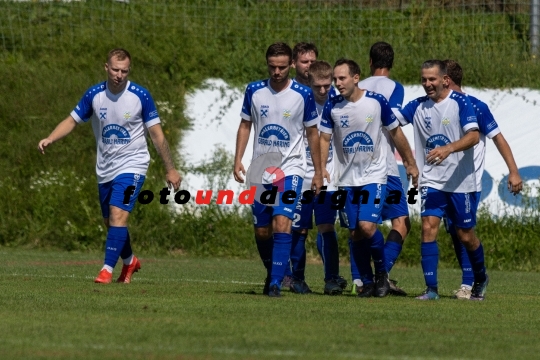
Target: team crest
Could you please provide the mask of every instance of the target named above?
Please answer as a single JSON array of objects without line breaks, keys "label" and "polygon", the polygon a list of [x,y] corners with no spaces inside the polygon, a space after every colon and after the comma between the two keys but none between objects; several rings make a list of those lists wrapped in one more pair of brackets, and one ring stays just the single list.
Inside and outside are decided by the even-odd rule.
[{"label": "team crest", "polygon": [[129,120],[131,116],[129,112],[125,112],[123,116],[123,117],[125,120]]},{"label": "team crest", "polygon": [[448,126],[450,124],[450,120],[446,117],[444,119],[443,117],[442,123],[444,126]]},{"label": "team crest", "polygon": [[365,118],[366,123],[372,123],[374,119],[373,115],[371,114],[369,114],[366,118],[366,120]]},{"label": "team crest", "polygon": [[291,116],[291,111],[289,110],[284,110],[283,112],[283,116],[285,119],[289,119]]}]

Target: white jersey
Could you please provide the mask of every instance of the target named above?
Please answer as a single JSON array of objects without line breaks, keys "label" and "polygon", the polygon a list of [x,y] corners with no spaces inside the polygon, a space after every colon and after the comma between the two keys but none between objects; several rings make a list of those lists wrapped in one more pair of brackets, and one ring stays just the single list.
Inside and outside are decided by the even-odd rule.
[{"label": "white jersey", "polygon": [[[305,150],[303,142],[304,127],[312,126],[317,124],[317,112],[312,92],[309,87],[290,80],[287,88],[279,92],[275,92],[269,85],[269,80],[264,80],[251,83],[247,86],[240,118],[252,122],[254,130],[254,140],[253,159],[267,153],[277,152],[281,153],[282,161],[279,167],[286,176],[296,175],[304,177],[305,173]],[[265,182],[270,182],[267,178]]]},{"label": "white jersey", "polygon": [[354,102],[347,101],[343,96],[337,96],[328,100],[324,109],[321,121],[320,131],[329,134],[333,134],[334,146],[334,154],[337,158],[335,165],[334,180],[337,186],[361,186],[374,183],[387,184],[387,168],[386,159],[388,147],[381,130],[384,126],[388,131],[396,128],[399,124],[386,100],[382,95],[366,91],[358,101]]},{"label": "white jersey", "polygon": [[485,165],[486,137],[491,139],[500,133],[498,125],[486,104],[473,96],[467,95],[475,111],[479,128],[480,136],[479,143],[474,148],[474,160],[476,176],[477,191],[482,191],[482,182],[481,180]]},{"label": "white jersey", "polygon": [[476,192],[477,188],[474,160],[474,149],[470,148],[464,151],[451,153],[440,165],[430,164],[425,162],[427,154],[436,147],[447,145],[460,139],[469,131],[478,128],[475,112],[467,96],[451,91],[445,99],[437,104],[427,96],[421,97],[408,103],[402,110],[393,110],[403,125],[412,123],[414,127],[416,161],[420,171],[419,185],[429,187],[447,192],[461,193]]},{"label": "white jersey", "polygon": [[[388,103],[391,108],[401,108],[403,103],[404,95],[404,89],[401,84],[384,76],[372,76],[363,80],[358,84],[359,88],[375,92],[382,95],[387,99]],[[388,168],[388,176],[395,176],[399,177],[400,175],[397,162],[395,156],[395,145],[387,130],[383,128],[383,133],[389,146],[387,154]]]},{"label": "white jersey", "polygon": [[125,89],[116,95],[110,92],[105,81],[89,88],[71,114],[77,123],[92,121],[92,126],[96,140],[97,150],[96,170],[98,183],[105,183],[111,181],[120,174],[127,173],[134,173],[146,175],[150,159],[145,135],[146,129],[161,122],[160,121],[154,102],[148,90],[132,82],[128,82]]}]

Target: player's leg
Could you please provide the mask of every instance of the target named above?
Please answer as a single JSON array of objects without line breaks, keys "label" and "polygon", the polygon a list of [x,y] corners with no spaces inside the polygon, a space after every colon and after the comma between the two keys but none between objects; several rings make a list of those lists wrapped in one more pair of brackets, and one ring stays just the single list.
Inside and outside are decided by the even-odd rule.
[{"label": "player's leg", "polygon": [[266,272],[265,284],[263,290],[263,294],[268,296],[270,283],[272,266],[272,256],[274,244],[272,226],[272,210],[271,208],[256,201],[255,200],[251,207],[252,211],[256,246],[267,273]]},{"label": "player's leg", "polygon": [[[361,289],[363,285],[363,283],[361,279],[359,270],[357,264],[353,255],[353,248],[352,250],[353,242],[351,232],[349,232],[348,243],[349,251],[349,255],[351,274],[352,285],[351,288],[351,293],[356,296]],[[347,216],[343,207],[338,212],[340,224],[340,228],[349,228],[349,224]]]},{"label": "player's leg", "polygon": [[291,253],[290,257],[292,268],[292,278],[290,284],[290,290],[295,293],[306,294],[312,292],[305,280],[306,251],[305,242],[308,234],[308,230],[312,228],[312,216],[313,202],[303,204],[299,201],[296,206],[295,211],[294,218],[292,222],[292,236]]},{"label": "player's leg", "polygon": [[462,194],[452,194],[452,214],[454,215],[451,219],[454,221],[458,237],[465,247],[470,261],[474,276],[474,282],[470,300],[484,300],[485,294],[489,280],[486,273],[483,247],[480,241],[476,236],[474,229],[476,222],[476,215],[477,203],[479,199],[478,193],[466,193]]},{"label": "player's leg", "polygon": [[459,289],[454,291],[454,298],[459,299],[470,299],[471,292],[474,281],[474,276],[470,262],[465,248],[459,239],[457,234],[456,229],[452,221],[446,216],[443,218],[446,231],[451,237],[458,262],[462,271],[462,281]]},{"label": "player's leg", "polygon": [[[121,174],[112,181],[108,183],[99,185],[100,197],[100,202],[103,216],[108,227],[106,243],[104,266],[95,281],[98,283],[110,283],[112,280],[112,271],[116,264],[123,250],[128,237],[127,221],[130,213],[134,206],[145,179],[144,175],[136,174]],[[128,274],[128,283],[130,282],[132,273],[136,271],[140,268],[140,264],[137,259],[133,257],[131,273]],[[125,281],[127,269],[123,268],[124,281]]]},{"label": "player's leg", "polygon": [[439,299],[437,274],[439,255],[438,245],[436,240],[441,219],[445,212],[447,202],[446,193],[432,188],[424,187],[421,190],[421,219],[422,223],[421,246],[421,262],[426,285],[426,289],[424,293],[416,298],[420,300],[434,300]]}]

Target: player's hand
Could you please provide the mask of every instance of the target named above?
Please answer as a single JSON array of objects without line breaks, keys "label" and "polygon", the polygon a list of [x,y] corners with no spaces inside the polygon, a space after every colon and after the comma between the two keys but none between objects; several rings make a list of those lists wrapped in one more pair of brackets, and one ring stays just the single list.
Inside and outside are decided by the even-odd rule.
[{"label": "player's hand", "polygon": [[318,195],[320,193],[321,189],[324,185],[323,178],[322,174],[315,174],[312,180],[311,187],[311,191],[312,189],[315,193],[315,195]]},{"label": "player's hand", "polygon": [[167,183],[169,187],[173,187],[173,188],[176,193],[180,187],[182,179],[182,177],[178,172],[176,169],[172,169],[167,172],[166,177]]},{"label": "player's hand", "polygon": [[448,146],[440,146],[442,147],[437,147],[431,150],[428,154],[426,158],[426,162],[429,164],[434,165],[440,165],[452,152],[450,147]]},{"label": "player's hand", "polygon": [[235,181],[236,181],[239,183],[244,183],[244,178],[246,174],[245,168],[244,167],[242,163],[241,162],[234,165],[234,167],[233,172]]},{"label": "player's hand", "polygon": [[331,176],[327,170],[325,167],[323,170],[323,182],[325,178],[329,184],[330,182],[331,184]]},{"label": "player's hand", "polygon": [[413,164],[404,164],[406,168],[407,177],[412,183],[414,188],[418,188],[419,171],[417,166],[415,162],[411,163]]},{"label": "player's hand", "polygon": [[508,178],[508,182],[507,187],[508,185],[508,190],[514,195],[516,195],[520,193],[523,187],[523,185],[521,177],[520,177],[519,173],[510,173]]},{"label": "player's hand", "polygon": [[45,148],[54,142],[48,138],[45,138],[40,141],[38,145],[38,149],[43,155],[45,152]]}]

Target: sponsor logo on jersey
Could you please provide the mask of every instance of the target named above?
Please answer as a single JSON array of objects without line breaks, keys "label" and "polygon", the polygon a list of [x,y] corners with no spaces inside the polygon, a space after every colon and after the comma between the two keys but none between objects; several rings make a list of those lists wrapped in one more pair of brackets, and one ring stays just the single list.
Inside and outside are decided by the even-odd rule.
[{"label": "sponsor logo on jersey", "polygon": [[450,144],[451,142],[445,135],[441,134],[437,134],[428,138],[426,142],[425,151],[426,155],[433,149],[437,147],[444,146]]},{"label": "sponsor logo on jersey", "polygon": [[448,126],[450,123],[450,119],[446,117],[442,119],[442,123],[444,126]]},{"label": "sponsor logo on jersey", "polygon": [[350,126],[349,123],[349,116],[347,115],[341,115],[340,118],[340,126],[343,128],[348,128]]},{"label": "sponsor logo on jersey", "polygon": [[424,125],[426,129],[427,130],[431,130],[432,128],[432,126],[431,117],[425,117],[424,120]]},{"label": "sponsor logo on jersey", "polygon": [[131,116],[130,113],[131,112],[124,112],[123,117],[125,120],[129,120]]},{"label": "sponsor logo on jersey", "polygon": [[261,118],[268,118],[269,106],[267,105],[261,105],[260,110],[260,114]]},{"label": "sponsor logo on jersey", "polygon": [[344,138],[343,143],[343,152],[346,154],[352,154],[358,152],[374,152],[374,147],[373,142],[371,138],[367,133],[361,131],[357,131],[351,133]]},{"label": "sponsor logo on jersey", "polygon": [[493,121],[487,125],[488,130],[491,130],[497,127],[497,125],[495,121]]},{"label": "sponsor logo on jersey", "polygon": [[477,122],[477,120],[476,116],[469,116],[466,121],[469,122]]},{"label": "sponsor logo on jersey", "polygon": [[372,123],[374,119],[373,115],[372,114],[368,114],[370,115],[367,115],[366,120],[365,118],[366,123]]},{"label": "sponsor logo on jersey", "polygon": [[115,124],[111,124],[104,127],[102,131],[102,143],[110,145],[121,145],[130,143],[131,140],[129,132],[123,127],[119,125]]},{"label": "sponsor logo on jersey", "polygon": [[285,119],[289,119],[291,116],[291,111],[286,109],[284,110],[283,111],[283,116]]},{"label": "sponsor logo on jersey", "polygon": [[258,139],[258,143],[262,145],[281,147],[290,147],[290,136],[286,129],[279,125],[270,124],[263,127],[260,132]]}]

